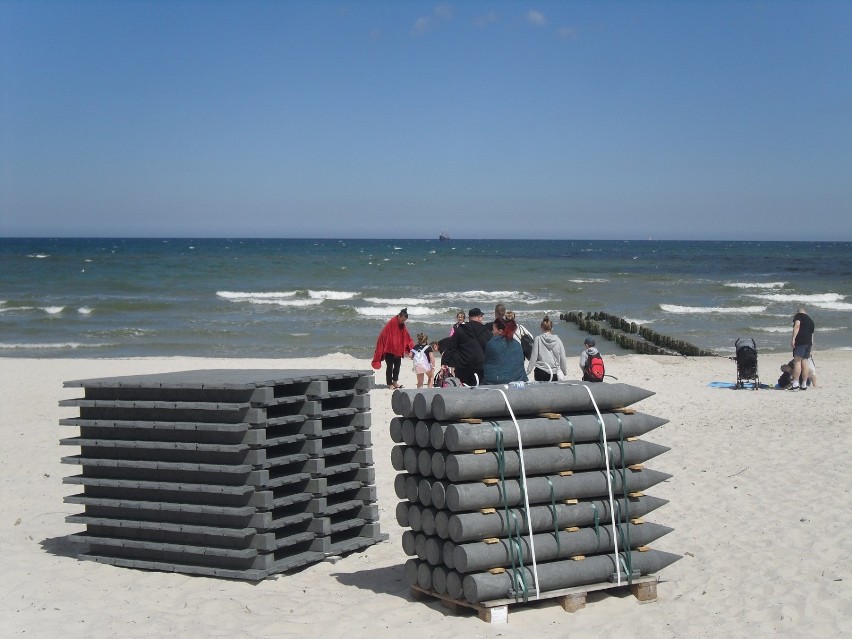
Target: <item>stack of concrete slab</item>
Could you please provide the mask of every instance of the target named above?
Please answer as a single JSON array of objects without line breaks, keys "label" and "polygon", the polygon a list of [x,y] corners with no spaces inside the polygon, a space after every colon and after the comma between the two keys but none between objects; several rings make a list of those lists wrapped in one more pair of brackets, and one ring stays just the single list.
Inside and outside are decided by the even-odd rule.
[{"label": "stack of concrete slab", "polygon": [[391,462],[396,470],[397,520],[406,529],[402,537],[403,552],[412,557],[405,564],[410,586],[442,597],[474,604],[510,598],[521,601],[568,588],[611,582],[619,585],[658,571],[680,558],[676,555],[651,549],[647,545],[672,529],[643,520],[644,516],[667,502],[644,492],[670,476],[644,467],[644,463],[669,449],[639,438],[668,421],[628,408],[653,393],[627,384],[585,384],[576,381],[488,387],[397,390],[392,398],[391,438],[398,444],[392,449]]},{"label": "stack of concrete slab", "polygon": [[67,497],[65,502],[83,505],[84,512],[67,517],[68,522],[85,525],[86,531],[70,537],[89,545],[79,558],[120,566],[253,580],[322,560],[326,557],[362,549],[387,538],[379,529],[371,440],[369,391],[373,383],[373,371],[305,370],[222,370],[202,370],[69,381],[64,386],[85,388],[84,398],[61,401],[59,405],[79,408],[79,416],[61,420],[61,424],[79,428],[79,436],[61,440],[62,445],[80,447],[80,454],[63,458],[62,462],[79,466],[82,473],[65,478],[65,483],[82,487],[82,493]]}]

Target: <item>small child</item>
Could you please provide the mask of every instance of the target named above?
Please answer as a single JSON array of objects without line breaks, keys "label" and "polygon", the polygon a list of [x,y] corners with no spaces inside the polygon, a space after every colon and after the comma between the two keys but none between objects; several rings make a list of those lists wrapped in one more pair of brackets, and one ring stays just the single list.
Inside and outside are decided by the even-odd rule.
[{"label": "small child", "polygon": [[432,382],[432,378],[431,371],[435,368],[434,347],[429,344],[428,337],[425,333],[417,333],[417,344],[411,349],[411,356],[413,360],[417,383],[417,388],[422,388],[424,385],[424,376],[427,381],[426,386],[431,388]]},{"label": "small child", "polygon": [[808,374],[806,378],[803,372],[802,378],[800,381],[800,390],[805,390],[809,387],[817,388],[816,379],[816,372],[814,360],[812,355],[810,355],[807,361],[808,367]]}]

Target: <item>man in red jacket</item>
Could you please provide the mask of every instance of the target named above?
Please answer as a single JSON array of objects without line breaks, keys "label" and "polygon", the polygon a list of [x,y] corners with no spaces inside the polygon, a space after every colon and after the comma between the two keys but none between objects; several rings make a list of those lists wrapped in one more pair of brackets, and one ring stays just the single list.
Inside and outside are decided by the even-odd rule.
[{"label": "man in red jacket", "polygon": [[403,308],[399,314],[388,321],[378,336],[371,366],[376,370],[380,369],[382,360],[386,362],[386,382],[389,389],[394,389],[403,387],[398,383],[402,357],[408,357],[413,346],[413,341],[405,325],[408,318],[407,308]]}]

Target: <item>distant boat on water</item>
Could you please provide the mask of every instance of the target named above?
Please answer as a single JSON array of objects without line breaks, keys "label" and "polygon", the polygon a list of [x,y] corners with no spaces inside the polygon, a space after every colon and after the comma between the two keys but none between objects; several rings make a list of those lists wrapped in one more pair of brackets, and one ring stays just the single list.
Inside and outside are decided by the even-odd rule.
[{"label": "distant boat on water", "polygon": [[448,232],[444,231],[442,231],[439,235],[439,240],[442,241],[447,241],[451,239],[451,238]]}]

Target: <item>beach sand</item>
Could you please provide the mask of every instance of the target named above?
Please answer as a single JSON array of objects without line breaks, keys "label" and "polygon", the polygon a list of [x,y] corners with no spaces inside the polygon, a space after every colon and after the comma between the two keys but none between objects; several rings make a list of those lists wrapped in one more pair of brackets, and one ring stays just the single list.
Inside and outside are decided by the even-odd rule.
[{"label": "beach sand", "polygon": [[[82,396],[81,388],[62,388],[65,380],[212,368],[300,368],[369,369],[369,362],[338,354],[316,359],[258,360],[175,358],[149,359],[1,359],[0,435],[2,439],[2,516],[0,520],[0,635],[7,637],[375,637],[537,637],[823,637],[852,636],[852,498],[852,471],[846,455],[852,452],[852,351],[817,352],[820,388],[803,392],[732,390],[707,386],[712,381],[735,381],[735,364],[727,358],[688,358],[632,355],[608,359],[607,372],[628,383],[656,392],[634,408],[671,421],[644,437],[673,449],[646,465],[674,476],[647,492],[671,502],[645,518],[675,529],[652,546],[684,557],[661,573],[657,601],[641,605],[626,591],[589,594],[586,607],[571,615],[553,601],[511,606],[507,624],[487,625],[471,611],[451,613],[435,600],[414,600],[404,579],[401,528],[395,520],[394,472],[390,463],[391,391],[371,391],[373,443],[381,527],[390,539],[355,553],[256,583],[121,568],[75,559],[79,548],[66,538],[84,528],[64,521],[83,508],[62,501],[79,490],[61,481],[80,470],[59,460],[78,451],[58,441],[77,434],[75,427],[59,426],[59,419],[76,416],[78,409],[58,407],[59,400]],[[759,363],[764,383],[774,384],[785,355],[761,355]],[[402,384],[415,387],[410,361],[404,362]]]}]

